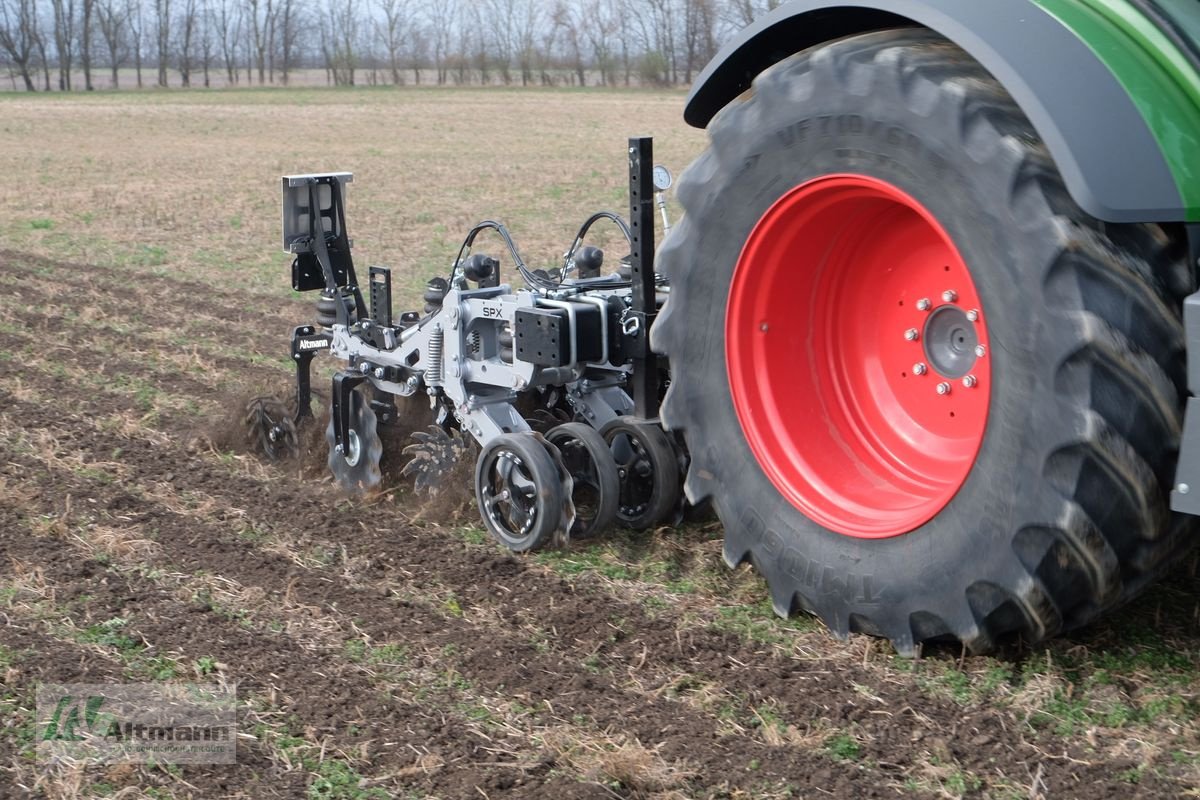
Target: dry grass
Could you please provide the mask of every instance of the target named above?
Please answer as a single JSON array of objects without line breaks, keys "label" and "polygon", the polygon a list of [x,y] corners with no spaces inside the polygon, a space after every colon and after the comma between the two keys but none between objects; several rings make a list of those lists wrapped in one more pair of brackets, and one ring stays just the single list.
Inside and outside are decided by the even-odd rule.
[{"label": "dry grass", "polygon": [[348,199],[348,221],[360,263],[384,263],[397,268],[398,285],[411,289],[444,270],[470,224],[488,216],[506,221],[530,264],[551,264],[560,256],[584,218],[599,207],[626,207],[625,141],[631,135],[655,135],[657,157],[678,173],[703,147],[703,134],[681,124],[683,93],[593,91],[406,88],[345,93],[315,90],[263,93],[227,92],[98,96],[57,102],[22,96],[0,96],[5,123],[0,138],[12,185],[29,188],[0,199],[1,227],[8,246],[36,253],[183,275],[216,283],[234,280],[286,297],[285,256],[279,252],[279,175],[339,169],[356,173]]},{"label": "dry grass", "polygon": [[699,773],[687,764],[666,761],[654,749],[627,735],[607,735],[595,734],[584,736],[576,728],[558,728],[544,731],[540,737],[544,745],[560,759],[572,766],[585,780],[615,789],[632,798],[673,798],[687,796],[677,792]]}]

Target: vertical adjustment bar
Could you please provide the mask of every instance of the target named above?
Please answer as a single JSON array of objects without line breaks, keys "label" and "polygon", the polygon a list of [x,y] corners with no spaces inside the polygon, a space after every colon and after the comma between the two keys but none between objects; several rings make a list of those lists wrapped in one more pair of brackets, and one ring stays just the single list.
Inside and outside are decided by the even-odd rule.
[{"label": "vertical adjustment bar", "polygon": [[392,293],[390,269],[377,266],[369,266],[369,293],[371,318],[375,325],[387,328],[392,326]]},{"label": "vertical adjustment bar", "polygon": [[630,188],[631,267],[632,289],[632,319],[637,321],[636,329],[628,334],[633,355],[632,362],[633,371],[632,378],[635,415],[643,420],[656,418],[659,411],[659,385],[658,358],[649,347],[649,332],[657,313],[657,298],[654,267],[655,209],[652,177],[653,161],[652,139],[648,137],[630,137],[629,142]]}]

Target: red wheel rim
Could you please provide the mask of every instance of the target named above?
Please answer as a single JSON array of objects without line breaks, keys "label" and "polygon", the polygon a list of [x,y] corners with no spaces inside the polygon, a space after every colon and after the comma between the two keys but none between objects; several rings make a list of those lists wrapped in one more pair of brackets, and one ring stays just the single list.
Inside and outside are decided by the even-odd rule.
[{"label": "red wheel rim", "polygon": [[744,247],[733,275],[726,324],[726,356],[734,406],[754,456],[777,489],[799,510],[826,528],[857,538],[886,538],[915,530],[938,514],[964,484],[981,446],[987,422],[991,384],[990,354],[983,307],[964,260],[943,228],[922,204],[890,183],[861,175],[831,175],[807,182],[784,195],[760,219]]}]

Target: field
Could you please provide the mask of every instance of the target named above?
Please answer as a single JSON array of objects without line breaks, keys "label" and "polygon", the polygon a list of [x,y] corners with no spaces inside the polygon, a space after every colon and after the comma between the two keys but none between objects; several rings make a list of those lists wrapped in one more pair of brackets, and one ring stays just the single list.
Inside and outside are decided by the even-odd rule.
[{"label": "field", "polygon": [[[431,506],[394,478],[370,503],[350,502],[325,479],[318,433],[301,464],[267,466],[238,445],[239,403],[259,390],[287,390],[289,328],[312,320],[312,298],[292,294],[279,244],[279,174],[353,170],[348,219],[358,264],[390,264],[410,306],[428,277],[444,272],[467,227],[486,216],[504,220],[532,265],[552,266],[588,212],[626,204],[624,142],[631,133],[655,135],[657,158],[678,172],[704,147],[704,135],[682,125],[682,93],[577,91],[311,89],[0,97],[0,158],[8,184],[0,203],[0,724],[0,797],[489,798],[907,797],[1102,798],[1200,796],[1200,580],[1194,555],[1157,586],[1102,623],[1045,645],[974,658],[951,648],[899,659],[886,643],[859,636],[839,643],[812,619],[776,620],[755,573],[722,566],[718,523],[626,535],[520,559],[491,545],[453,492]],[[173,681],[237,683],[241,736],[237,766],[45,766],[34,759],[33,697],[37,682]]]}]

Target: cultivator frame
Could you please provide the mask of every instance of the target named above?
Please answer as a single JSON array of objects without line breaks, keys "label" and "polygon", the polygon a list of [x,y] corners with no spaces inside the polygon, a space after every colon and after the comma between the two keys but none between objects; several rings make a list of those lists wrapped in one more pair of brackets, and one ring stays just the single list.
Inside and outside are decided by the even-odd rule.
[{"label": "cultivator frame", "polygon": [[[294,427],[312,417],[311,367],[314,357],[324,350],[347,365],[333,376],[330,396],[329,465],[337,480],[348,489],[371,490],[380,480],[377,426],[397,419],[396,397],[428,396],[435,430],[407,448],[406,474],[421,473],[419,483],[430,487],[450,468],[443,456],[462,449],[461,433],[480,446],[475,487],[484,523],[498,540],[514,550],[530,549],[580,533],[594,534],[617,518],[637,528],[652,525],[680,506],[678,471],[686,456],[659,426],[660,364],[648,341],[665,290],[654,272],[655,193],[662,209],[664,184],[656,186],[651,138],[637,137],[628,140],[630,222],[608,211],[593,215],[581,228],[557,276],[527,268],[504,225],[488,220],[474,227],[467,236],[446,281],[431,280],[425,313],[407,312],[393,319],[390,269],[370,266],[366,293],[358,282],[345,222],[345,186],[353,180],[350,173],[307,174],[283,177],[283,248],[293,256],[292,289],[321,292],[317,324],[297,326],[290,337],[296,384],[292,431],[274,415],[250,415],[280,428],[261,434],[267,440],[295,438]],[[581,245],[592,223],[607,217],[621,227],[629,242],[628,274],[599,275],[603,252]],[[527,286],[520,290],[499,281],[499,260],[471,252],[477,236],[488,229],[499,234]],[[562,425],[539,436],[524,411],[531,405],[584,425]],[[575,501],[584,488],[590,513],[579,513]],[[510,525],[494,511],[505,505]]]}]

